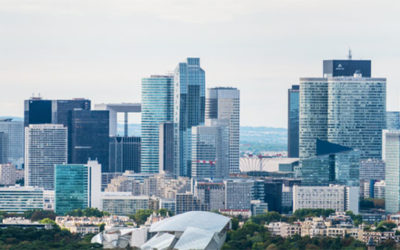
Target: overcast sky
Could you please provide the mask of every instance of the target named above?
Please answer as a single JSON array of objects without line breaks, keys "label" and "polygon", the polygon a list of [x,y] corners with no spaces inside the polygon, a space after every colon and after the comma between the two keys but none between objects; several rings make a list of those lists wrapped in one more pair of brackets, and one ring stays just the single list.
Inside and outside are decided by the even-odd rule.
[{"label": "overcast sky", "polygon": [[237,86],[241,92],[241,125],[281,127],[287,127],[287,89],[298,82],[300,76],[322,76],[322,59],[344,59],[350,46],[353,52],[353,59],[372,59],[372,76],[387,77],[387,110],[400,110],[400,1],[390,1],[310,0],[304,1],[234,0],[80,0],[0,0],[0,115],[23,116],[23,100],[39,93],[43,98],[54,99],[81,97],[92,99],[92,103],[113,102],[141,102],[141,78],[154,74],[162,74],[173,70],[179,61],[184,61],[186,57],[200,57],[202,66],[206,73],[206,87],[223,86]]}]

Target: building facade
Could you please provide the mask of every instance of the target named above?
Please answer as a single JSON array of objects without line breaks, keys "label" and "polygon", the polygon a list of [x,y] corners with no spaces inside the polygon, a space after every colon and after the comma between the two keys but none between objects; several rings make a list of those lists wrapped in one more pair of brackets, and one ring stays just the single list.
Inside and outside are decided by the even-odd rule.
[{"label": "building facade", "polygon": [[26,211],[37,209],[43,209],[43,189],[41,188],[23,186],[25,187],[17,186],[11,187],[0,187],[0,211],[4,211],[12,213],[22,213]]},{"label": "building facade", "polygon": [[215,210],[224,209],[225,207],[225,186],[223,182],[196,182],[195,185],[195,189],[194,187],[195,192],[194,194],[202,203],[207,205],[210,210],[211,211]]},{"label": "building facade", "polygon": [[177,125],[174,131],[175,141],[174,139],[175,147],[174,154],[175,174],[181,176],[191,176],[191,145],[192,147],[191,138],[192,138],[191,129],[194,126],[200,125],[204,123],[205,115],[205,72],[200,66],[200,58],[187,58],[186,62],[179,63],[175,70],[174,79],[174,122]]},{"label": "building facade", "polygon": [[252,190],[254,183],[254,181],[247,179],[231,179],[224,181],[225,187],[225,209],[229,209],[249,210],[251,209],[251,196]]},{"label": "building facade", "polygon": [[209,88],[207,92],[206,109],[205,115],[207,119],[215,119],[223,121],[227,123],[229,135],[229,173],[239,173],[239,156],[240,122],[240,92],[237,88],[223,87],[218,87],[216,88]]},{"label": "building facade", "polygon": [[173,81],[173,77],[166,75],[157,75],[147,78],[142,78],[142,117],[141,115],[142,122],[142,136],[141,163],[142,173],[158,173],[160,168],[159,163],[159,130],[160,124],[173,121],[174,102]]},{"label": "building facade", "polygon": [[59,164],[67,163],[67,128],[62,125],[48,124],[35,124],[25,128],[25,186],[35,186],[43,188],[47,190],[54,190],[54,165]]},{"label": "building facade", "polygon": [[149,209],[149,196],[133,196],[128,193],[108,193],[110,194],[104,193],[102,200],[102,204],[103,210],[113,215],[123,216],[127,216],[133,214],[135,214],[137,210]]},{"label": "building facade", "polygon": [[400,112],[398,111],[387,111],[386,114],[386,129],[389,130],[400,130]]},{"label": "building facade", "polygon": [[128,170],[130,171],[134,171],[135,173],[139,173],[141,168],[140,169],[141,141],[141,137],[110,137],[110,141],[109,148],[110,146],[109,155],[110,172],[117,172],[122,173]]},{"label": "building facade", "polygon": [[385,207],[386,213],[397,213],[400,209],[400,130],[384,130],[383,133],[382,158],[386,165],[385,174],[385,180],[386,184],[385,191]]},{"label": "building facade", "polygon": [[288,158],[295,158],[299,157],[299,93],[300,93],[299,89],[300,85],[292,85],[291,89],[288,89],[288,146],[287,151],[288,149]]},{"label": "building facade", "polygon": [[15,121],[11,119],[0,119],[0,132],[4,133],[7,145],[6,150],[7,158],[6,162],[11,163],[17,166],[21,167],[24,161],[24,125],[23,121]]}]

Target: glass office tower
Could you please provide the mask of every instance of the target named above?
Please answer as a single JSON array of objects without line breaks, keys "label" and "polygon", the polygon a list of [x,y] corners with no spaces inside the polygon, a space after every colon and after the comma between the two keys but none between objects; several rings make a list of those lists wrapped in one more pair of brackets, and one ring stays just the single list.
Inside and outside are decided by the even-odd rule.
[{"label": "glass office tower", "polygon": [[141,153],[141,171],[144,173],[159,173],[159,128],[160,124],[173,121],[173,107],[174,103],[173,90],[173,77],[168,75],[155,75],[148,78],[142,78],[142,113],[141,120],[142,118]]},{"label": "glass office tower", "polygon": [[292,85],[291,89],[288,90],[288,140],[287,149],[289,158],[295,158],[299,157],[299,85]]},{"label": "glass office tower", "polygon": [[30,125],[31,124],[48,124],[52,123],[52,101],[50,100],[44,100],[39,97],[40,98],[33,98],[24,101],[24,126],[26,127]]},{"label": "glass office tower", "polygon": [[217,119],[221,121],[226,121],[228,126],[229,138],[229,173],[240,173],[239,164],[240,124],[240,92],[237,88],[223,87],[218,87],[216,88],[209,88],[207,92],[206,109],[206,119]]},{"label": "glass office tower", "polygon": [[24,161],[24,126],[23,121],[14,121],[11,119],[0,119],[0,132],[3,132],[5,134],[6,144],[7,145],[6,152],[7,157],[6,161],[18,166],[21,167]]},{"label": "glass office tower", "polygon": [[110,163],[110,172],[118,172],[122,173],[128,170],[133,171],[136,173],[140,173],[140,167],[141,137],[120,137],[110,137],[110,148],[109,152],[110,160],[109,165]]},{"label": "glass office tower", "polygon": [[400,112],[398,111],[389,111],[387,112],[386,113],[386,129],[391,130],[400,130]]},{"label": "glass office tower", "polygon": [[75,209],[86,209],[89,205],[89,186],[88,167],[82,164],[68,164],[64,165],[55,165],[55,212],[60,215],[62,215]]},{"label": "glass office tower", "polygon": [[174,98],[176,99],[174,102],[174,121],[176,125],[176,128],[174,132],[175,139],[174,162],[176,175],[183,176],[191,176],[191,127],[204,124],[205,114],[205,72],[200,66],[200,58],[187,58],[186,62],[179,63],[175,70],[174,81]]}]

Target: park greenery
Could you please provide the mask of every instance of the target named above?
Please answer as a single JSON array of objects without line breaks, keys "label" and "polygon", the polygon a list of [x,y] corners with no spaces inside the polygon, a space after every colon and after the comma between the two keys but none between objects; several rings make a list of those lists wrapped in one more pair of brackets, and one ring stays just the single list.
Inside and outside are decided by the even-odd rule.
[{"label": "park greenery", "polygon": [[170,216],[174,215],[168,210],[166,209],[160,209],[155,211],[151,209],[139,209],[141,210],[137,210],[135,214],[130,215],[129,217],[134,220],[137,225],[143,225],[146,221],[149,216],[154,212],[157,214],[159,214],[162,216],[166,216],[167,214]]},{"label": "park greenery", "polygon": [[101,211],[96,208],[87,208],[83,209],[76,209],[66,213],[66,215],[70,216],[79,217],[100,217],[107,216],[111,215],[107,212]]}]

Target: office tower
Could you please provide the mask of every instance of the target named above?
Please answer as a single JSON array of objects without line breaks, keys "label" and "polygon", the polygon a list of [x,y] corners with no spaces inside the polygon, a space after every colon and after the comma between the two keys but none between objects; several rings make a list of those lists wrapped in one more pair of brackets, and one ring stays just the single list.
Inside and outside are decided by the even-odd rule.
[{"label": "office tower", "polygon": [[220,125],[218,120],[215,120],[216,124],[207,124],[207,126],[198,126],[192,127],[192,171],[191,176],[196,179],[211,178],[225,178],[229,176],[229,164],[230,160],[229,149],[229,131],[227,126]]},{"label": "office tower", "polygon": [[187,58],[186,62],[179,63],[175,70],[174,81],[174,95],[176,99],[174,102],[174,122],[176,125],[175,134],[174,132],[175,139],[174,162],[176,175],[190,177],[191,173],[191,137],[192,139],[191,128],[194,126],[200,125],[204,123],[205,113],[205,72],[200,66],[200,58]]},{"label": "office tower", "polygon": [[110,168],[110,172],[117,172],[122,173],[128,170],[133,171],[138,174],[140,171],[141,137],[110,137],[110,142],[109,146],[110,148],[109,152],[110,162],[109,160]]},{"label": "office tower", "polygon": [[43,100],[42,98],[38,97],[32,97],[31,99],[27,100],[24,101],[24,126],[26,127],[30,125],[31,124],[48,124],[52,123],[52,101],[50,100]]},{"label": "office tower", "polygon": [[349,55],[348,59],[342,60],[323,60],[323,77],[337,77],[348,76],[352,77],[355,74],[361,74],[365,77],[371,77],[371,60],[352,60],[351,56],[351,52],[349,50]]},{"label": "office tower", "polygon": [[8,162],[8,143],[7,136],[4,132],[0,132],[0,164],[4,164]]},{"label": "office tower", "polygon": [[385,193],[385,207],[386,213],[397,213],[400,209],[400,130],[383,130],[382,154],[382,158],[386,165],[385,174],[385,180],[386,184]]},{"label": "office tower", "polygon": [[254,183],[254,181],[246,179],[232,179],[224,181],[225,187],[225,209],[242,209],[251,210],[251,193]]},{"label": "office tower", "polygon": [[400,112],[396,111],[387,111],[386,114],[386,129],[391,130],[399,130],[400,128]]},{"label": "office tower", "polygon": [[109,167],[109,115],[108,111],[77,110],[73,110],[69,112],[68,141],[68,163],[75,164],[85,164],[89,160],[97,160],[102,166],[102,172],[110,172]]},{"label": "office tower", "polygon": [[141,171],[144,173],[159,173],[159,130],[160,124],[173,121],[173,105],[174,101],[173,84],[173,80],[172,76],[155,75],[148,78],[142,78],[142,126],[142,133],[141,164]]},{"label": "office tower", "polygon": [[299,91],[299,85],[292,85],[291,89],[288,90],[288,146],[287,144],[288,150],[288,157],[291,158],[295,158],[299,157]]},{"label": "office tower", "polygon": [[57,164],[55,167],[55,213],[62,215],[75,209],[83,209],[90,207],[101,209],[101,166],[95,161],[89,161],[86,165],[80,164]]},{"label": "office tower", "polygon": [[239,173],[239,150],[240,128],[240,92],[237,88],[221,87],[215,88],[209,88],[207,93],[206,110],[206,119],[216,119],[227,122],[229,134],[229,173]]},{"label": "office tower", "polygon": [[386,78],[368,78],[357,75],[353,77],[313,78],[300,78],[300,123],[299,146],[299,156],[303,159],[316,155],[316,139],[327,141],[360,150],[361,155],[361,159],[376,158],[381,158],[381,145],[382,135],[381,130],[385,127],[386,101]]},{"label": "office tower", "polygon": [[385,180],[385,162],[379,159],[369,159],[365,160],[361,160],[360,163],[360,168],[359,177],[360,181],[381,180]]},{"label": "office tower", "polygon": [[23,121],[14,121],[11,119],[0,119],[0,132],[4,133],[6,138],[7,150],[6,149],[7,158],[6,162],[9,162],[17,166],[21,167],[23,163],[24,159],[24,125]]},{"label": "office tower", "polygon": [[359,172],[360,152],[351,148],[328,142],[317,139],[316,146],[316,156],[307,158],[302,161],[302,185],[309,186],[322,186],[332,184],[338,184],[350,186],[359,186]]},{"label": "office tower", "polygon": [[43,192],[44,192],[42,188],[35,187],[31,187],[23,186],[25,187],[17,186],[10,187],[0,187],[0,211],[5,211],[11,213],[22,213],[26,211],[35,210],[39,210],[43,209],[44,205],[43,198]]},{"label": "office tower", "polygon": [[191,193],[177,193],[176,196],[175,200],[176,204],[176,209],[175,214],[179,214],[191,211],[208,211],[209,209],[207,205],[200,203],[202,202]]},{"label": "office tower", "polygon": [[195,191],[194,195],[204,204],[208,206],[209,210],[212,211],[222,209],[226,208],[225,207],[225,186],[223,182],[204,182],[200,181],[200,182],[196,181],[195,184],[194,191]]},{"label": "office tower", "polygon": [[174,125],[171,121],[166,123],[161,123],[159,126],[159,164],[160,168],[159,172],[161,173],[165,173],[174,174]]},{"label": "office tower", "polygon": [[69,119],[69,112],[73,110],[90,110],[91,106],[91,101],[87,99],[79,98],[75,98],[77,99],[65,100],[52,100],[52,123],[55,124],[62,124],[67,127],[68,127]]},{"label": "office tower", "polygon": [[25,186],[34,186],[41,187],[47,190],[54,190],[54,165],[59,164],[67,163],[67,128],[60,124],[57,125],[53,124],[33,124],[25,128]]}]

